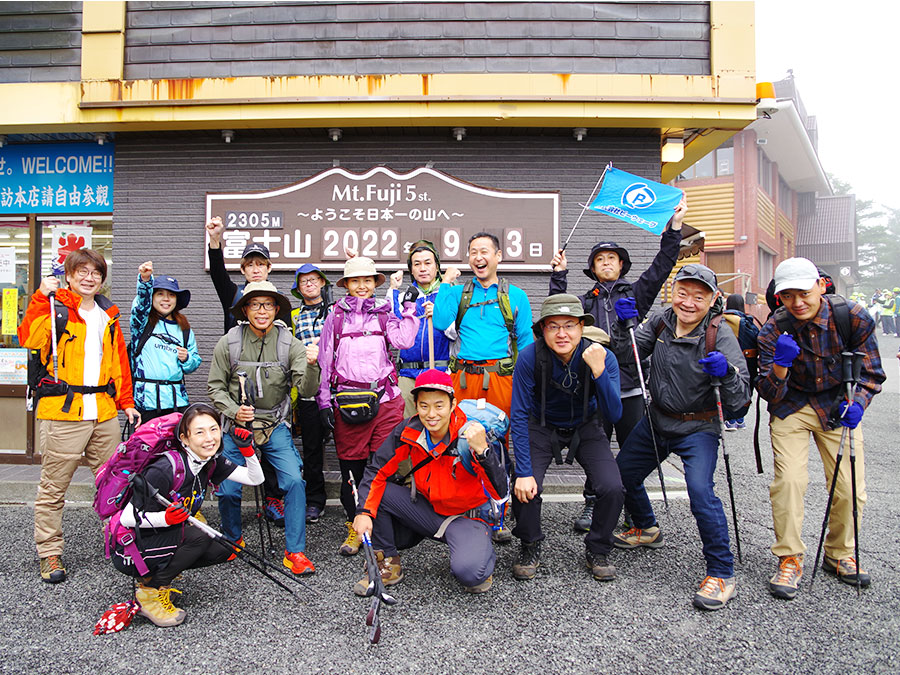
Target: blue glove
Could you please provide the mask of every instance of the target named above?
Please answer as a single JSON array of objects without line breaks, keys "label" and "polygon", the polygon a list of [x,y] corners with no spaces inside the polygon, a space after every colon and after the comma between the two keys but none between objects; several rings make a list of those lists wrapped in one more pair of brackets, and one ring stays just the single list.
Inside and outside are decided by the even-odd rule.
[{"label": "blue glove", "polygon": [[699,360],[699,364],[703,364],[703,372],[713,377],[722,378],[728,373],[728,363],[726,357],[720,352],[716,351],[712,351],[708,353],[707,357]]},{"label": "blue glove", "polygon": [[777,365],[789,368],[800,353],[800,349],[793,337],[786,333],[782,333],[776,342],[773,360]]},{"label": "blue glove", "polygon": [[638,315],[636,307],[636,300],[633,298],[621,298],[614,303],[614,310],[619,321],[626,322],[632,319],[637,319]]},{"label": "blue glove", "polygon": [[861,404],[855,401],[848,406],[847,401],[845,400],[840,403],[839,411],[840,413],[840,422],[842,426],[852,429],[856,428],[861,420],[864,410]]}]

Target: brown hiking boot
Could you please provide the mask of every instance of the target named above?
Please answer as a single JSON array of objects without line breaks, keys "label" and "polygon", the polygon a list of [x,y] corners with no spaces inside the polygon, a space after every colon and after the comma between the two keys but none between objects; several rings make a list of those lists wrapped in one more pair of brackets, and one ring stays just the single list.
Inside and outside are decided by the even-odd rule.
[{"label": "brown hiking boot", "polygon": [[[398,584],[405,577],[400,561],[400,555],[385,557],[384,551],[375,551],[376,560],[381,576],[382,582],[386,587]],[[368,569],[366,575],[353,586],[353,593],[361,597],[365,597],[369,586]]]},{"label": "brown hiking boot", "polygon": [[586,549],[586,566],[591,572],[594,579],[600,581],[612,581],[616,579],[616,567],[610,563],[607,555],[596,553]]},{"label": "brown hiking boot", "polygon": [[871,582],[870,575],[864,571],[858,569],[856,560],[852,555],[845,558],[835,559],[825,555],[823,561],[822,568],[825,572],[837,577],[841,582],[856,586],[858,577],[860,587],[864,588],[869,586]]},{"label": "brown hiking boot", "polygon": [[707,576],[701,584],[693,599],[693,603],[695,607],[706,610],[718,610],[725,606],[729,600],[733,597],[736,587],[736,581],[734,577],[726,578],[722,578]]},{"label": "brown hiking boot", "polygon": [[358,534],[353,527],[352,523],[346,520],[345,525],[348,531],[348,535],[339,549],[339,554],[346,556],[352,556],[357,554],[359,550],[361,542]]},{"label": "brown hiking boot", "polygon": [[532,580],[536,575],[537,570],[540,565],[540,557],[541,541],[527,543],[522,542],[516,559],[512,568],[512,572],[515,579],[520,580]]},{"label": "brown hiking boot", "polygon": [[40,559],[40,574],[44,582],[51,583],[59,583],[66,580],[66,571],[61,560],[61,556],[57,555],[51,555]]},{"label": "brown hiking boot", "polygon": [[663,544],[663,539],[661,531],[658,526],[654,526],[644,529],[633,527],[624,532],[614,535],[613,539],[613,543],[615,547],[623,549],[634,549],[642,546],[650,548],[660,548]]},{"label": "brown hiking boot", "polygon": [[488,592],[491,588],[493,583],[493,575],[490,575],[489,577],[479,584],[469,587],[464,588],[465,592],[473,594],[480,594]]},{"label": "brown hiking boot", "polygon": [[147,618],[158,627],[167,627],[180,625],[186,617],[186,611],[178,608],[172,604],[170,596],[172,592],[181,593],[170,587],[163,587],[155,588],[137,584],[136,596],[141,608],[139,613]]},{"label": "brown hiking boot", "polygon": [[790,600],[796,596],[803,573],[803,554],[791,555],[779,556],[779,568],[773,577],[769,580],[768,585],[770,592],[773,596]]}]

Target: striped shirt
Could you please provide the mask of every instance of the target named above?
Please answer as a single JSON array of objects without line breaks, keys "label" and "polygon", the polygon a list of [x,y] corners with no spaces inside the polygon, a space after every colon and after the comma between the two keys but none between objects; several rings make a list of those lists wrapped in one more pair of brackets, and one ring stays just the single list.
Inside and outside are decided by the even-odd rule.
[{"label": "striped shirt", "polygon": [[800,355],[795,359],[785,379],[776,378],[773,370],[775,345],[781,332],[776,325],[774,317],[770,317],[759,334],[759,376],[757,387],[761,396],[769,402],[768,411],[781,420],[810,404],[816,412],[823,429],[830,429],[829,419],[834,405],[842,393],[841,351],[858,351],[864,354],[861,374],[854,393],[854,399],[866,408],[875,394],[879,393],[885,378],[874,330],[876,323],[861,304],[847,300],[850,316],[851,338],[849,345],[843,345],[835,324],[830,299],[825,295],[816,316],[806,321],[798,321],[788,311],[787,316],[792,333],[801,349]]}]

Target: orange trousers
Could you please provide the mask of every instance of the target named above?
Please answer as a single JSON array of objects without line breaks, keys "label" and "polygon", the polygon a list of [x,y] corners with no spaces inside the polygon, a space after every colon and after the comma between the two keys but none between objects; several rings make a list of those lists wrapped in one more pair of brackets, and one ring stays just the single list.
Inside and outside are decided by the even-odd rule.
[{"label": "orange trousers", "polygon": [[[466,387],[462,387],[463,370],[452,374],[455,393],[457,400],[485,398],[487,402],[496,406],[502,410],[509,416],[511,407],[512,387],[512,376],[502,376],[495,372],[488,372],[489,380],[487,389],[484,388],[484,374],[477,374],[465,373]],[[495,363],[495,361],[483,362],[489,365]]]}]

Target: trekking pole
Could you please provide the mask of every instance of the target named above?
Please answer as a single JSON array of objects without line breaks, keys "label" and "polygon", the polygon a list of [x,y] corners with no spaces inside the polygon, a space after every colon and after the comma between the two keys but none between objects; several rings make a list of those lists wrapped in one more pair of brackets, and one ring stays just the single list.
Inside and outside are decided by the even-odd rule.
[{"label": "trekking pole", "polygon": [[[193,516],[189,516],[187,520],[190,524],[199,529],[211,539],[235,553],[238,558],[288,592],[293,595],[293,591],[285,584],[269,572],[276,572],[292,580],[318,596],[319,592],[298,577],[271,563],[262,556],[229,539],[225,535]],[[132,479],[137,489],[146,490],[148,495],[163,506],[168,507],[173,503],[158,492],[159,491],[139,474],[134,474]]]},{"label": "trekking pole", "polygon": [[55,291],[49,294],[50,312],[51,341],[53,372],[55,382],[59,382],[58,371],[58,363],[57,340],[56,323],[55,300]]},{"label": "trekking pole", "polygon": [[643,374],[639,352],[636,341],[635,326],[637,322],[634,317],[626,322],[628,327],[630,337],[641,390],[644,403],[645,413],[647,418],[654,450],[657,466],[658,475],[665,507],[667,514],[669,513],[669,506],[660,456],[651,415],[649,395],[644,381]]},{"label": "trekking pole", "polygon": [[[842,432],[838,452],[835,459],[835,465],[824,516],[810,585],[814,582],[824,544],[824,539],[830,515],[846,439],[849,435],[851,450],[851,492],[853,503],[854,540],[857,569],[857,592],[860,593],[859,574],[860,568],[858,546],[858,522],[857,499],[855,472],[855,451],[852,430],[842,425]],[[846,388],[846,400],[849,407],[853,399],[853,391],[861,370],[863,354],[859,353],[842,352],[842,380]]]},{"label": "trekking pole", "polygon": [[[367,572],[369,583],[364,597],[372,597],[372,601],[366,617],[366,624],[369,628],[368,636],[370,644],[376,644],[380,639],[381,632],[380,615],[381,604],[383,603],[389,606],[397,604],[397,600],[386,592],[369,535],[364,532],[362,536]],[[350,485],[355,502],[359,505],[359,498],[355,480],[351,472],[348,482]]]},{"label": "trekking pole", "polygon": [[565,251],[565,250],[573,234],[590,203],[593,201],[594,195],[601,184],[607,171],[612,165],[611,161],[604,168],[598,181],[592,191],[590,198],[583,206],[583,208],[559,252]]},{"label": "trekking pole", "polygon": [[721,381],[718,377],[711,376],[711,380],[714,391],[720,428],[719,430],[726,472],[735,535],[735,539],[739,562],[742,564],[742,558],[737,515],[733,487],[733,482],[730,464],[730,459],[725,440],[725,429],[723,407],[720,391]]},{"label": "trekking pole", "polygon": [[429,359],[429,369],[435,369],[434,348],[433,321],[432,317],[427,317],[426,322],[426,327],[428,335]]},{"label": "trekking pole", "polygon": [[[273,543],[270,526],[265,517],[261,504],[260,486],[256,485],[253,488],[260,542],[260,550],[265,551],[264,527],[263,522],[265,520],[265,528],[268,533],[269,550],[269,554],[275,556]],[[247,405],[249,402],[249,398],[246,392],[246,383],[247,375],[246,371],[241,370],[236,372],[239,381],[240,393],[240,401],[241,405]],[[256,448],[255,441],[253,443],[255,450]]]}]

